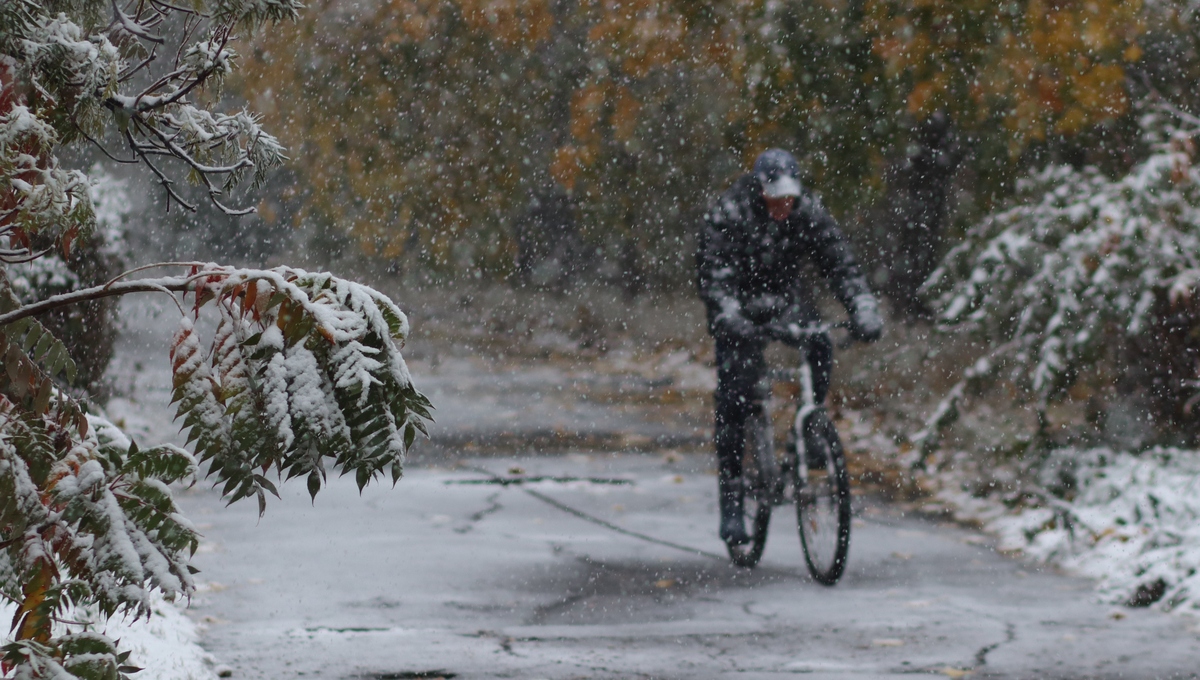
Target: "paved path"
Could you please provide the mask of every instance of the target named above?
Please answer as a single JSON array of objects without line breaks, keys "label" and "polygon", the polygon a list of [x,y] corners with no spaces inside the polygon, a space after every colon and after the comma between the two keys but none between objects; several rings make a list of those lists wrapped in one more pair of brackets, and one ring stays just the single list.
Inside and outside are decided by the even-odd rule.
[{"label": "paved path", "polygon": [[[899,515],[888,507],[860,501],[847,575],[834,589],[812,583],[803,572],[793,518],[776,518],[762,567],[753,571],[736,569],[720,558],[713,480],[703,456],[576,456],[477,460],[457,469],[413,469],[397,487],[371,486],[360,496],[348,479],[333,484],[311,504],[300,485],[289,485],[260,522],[249,502],[226,509],[212,491],[188,491],[181,504],[208,537],[196,559],[204,585],[190,611],[207,625],[206,646],[240,678],[397,678],[446,676],[465,678],[774,678],[778,677],[883,678],[925,674],[948,677],[1063,678],[1195,678],[1200,667],[1200,635],[1179,617],[1094,604],[1089,581],[1039,571],[994,553],[980,535]],[[624,528],[697,550],[686,552],[622,534],[552,506],[547,499]],[[507,477],[555,476],[581,479],[506,486],[489,484],[476,465]]]},{"label": "paved path", "polygon": [[[762,567],[751,572],[731,567],[716,536],[715,484],[709,455],[547,455],[557,451],[612,445],[620,450],[681,446],[708,432],[700,411],[666,397],[702,391],[703,383],[668,355],[656,365],[614,377],[585,366],[511,368],[448,358],[438,366],[414,365],[441,409],[435,434],[444,442],[416,458],[443,466],[469,450],[539,450],[538,458],[460,460],[455,468],[415,467],[397,487],[371,486],[360,496],[350,480],[336,480],[310,504],[302,484],[287,484],[260,521],[252,502],[226,508],[214,492],[197,488],[181,494],[180,503],[207,538],[195,560],[203,586],[189,613],[207,625],[204,645],[239,678],[400,679],[454,674],[457,678],[766,678],[775,677],[880,678],[916,675],[1018,678],[1200,678],[1200,633],[1191,621],[1155,612],[1094,604],[1091,583],[1037,570],[994,553],[983,536],[900,514],[894,507],[859,500],[848,573],[835,589],[816,585],[805,576],[793,518],[777,514]],[[145,442],[172,438],[165,348],[174,316],[147,305],[126,311],[127,329],[114,365],[119,394],[109,411]],[[499,486],[473,466],[511,477],[549,475],[582,480]],[[684,551],[629,536],[565,511],[563,506],[624,529],[692,549]],[[680,432],[680,442],[659,441]]]}]

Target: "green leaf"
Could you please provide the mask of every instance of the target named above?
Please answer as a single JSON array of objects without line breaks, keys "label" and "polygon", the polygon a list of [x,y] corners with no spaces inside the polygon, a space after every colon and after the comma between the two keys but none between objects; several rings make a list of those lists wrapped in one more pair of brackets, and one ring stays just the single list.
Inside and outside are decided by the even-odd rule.
[{"label": "green leaf", "polygon": [[315,470],[309,473],[307,480],[307,486],[310,498],[315,503],[315,497],[320,490],[322,481],[319,473]]},{"label": "green leaf", "polygon": [[264,476],[260,474],[255,474],[254,477],[255,481],[263,488],[270,492],[279,499],[279,494],[274,484]]},{"label": "green leaf", "polygon": [[415,440],[416,434],[416,428],[410,423],[404,427],[404,443],[406,452],[409,448],[410,449]]},{"label": "green leaf", "polygon": [[269,310],[279,305],[289,298],[286,294],[279,292],[275,292],[270,297],[266,306],[266,310]]},{"label": "green leaf", "polygon": [[21,349],[30,355],[32,347],[45,335],[44,330],[38,325],[31,326],[21,342]]},{"label": "green leaf", "polygon": [[414,399],[409,399],[407,402],[407,406],[418,415],[427,420],[433,421],[434,420],[430,412],[425,405]]},{"label": "green leaf", "polygon": [[44,362],[47,354],[56,343],[55,338],[48,333],[44,333],[39,339],[37,343],[34,347],[31,356],[35,361]]},{"label": "green leaf", "polygon": [[40,414],[44,413],[48,410],[50,399],[53,393],[53,384],[47,377],[42,382],[41,386],[34,401],[33,409],[36,413]]}]

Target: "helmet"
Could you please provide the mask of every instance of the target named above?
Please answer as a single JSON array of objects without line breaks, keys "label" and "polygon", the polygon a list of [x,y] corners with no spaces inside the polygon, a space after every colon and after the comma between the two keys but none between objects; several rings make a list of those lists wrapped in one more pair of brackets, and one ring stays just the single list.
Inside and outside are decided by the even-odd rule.
[{"label": "helmet", "polygon": [[775,198],[789,196],[799,196],[801,192],[801,186],[799,180],[799,166],[792,154],[784,150],[776,148],[768,150],[759,155],[754,163],[753,172],[762,184],[764,195],[769,198]]}]

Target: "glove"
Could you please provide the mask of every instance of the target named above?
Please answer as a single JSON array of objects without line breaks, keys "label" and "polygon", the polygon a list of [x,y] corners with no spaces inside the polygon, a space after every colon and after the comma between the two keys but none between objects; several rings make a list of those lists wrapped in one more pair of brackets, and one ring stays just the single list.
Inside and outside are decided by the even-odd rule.
[{"label": "glove", "polygon": [[879,312],[878,303],[872,295],[860,295],[853,299],[850,331],[855,340],[862,342],[874,342],[880,339],[883,333],[883,320]]}]

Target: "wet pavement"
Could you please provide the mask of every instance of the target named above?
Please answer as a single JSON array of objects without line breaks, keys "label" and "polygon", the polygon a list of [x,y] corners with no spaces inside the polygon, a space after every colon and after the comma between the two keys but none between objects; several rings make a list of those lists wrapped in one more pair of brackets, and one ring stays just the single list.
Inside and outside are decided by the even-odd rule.
[{"label": "wet pavement", "polygon": [[181,505],[207,536],[196,562],[204,584],[190,611],[207,626],[204,645],[239,678],[398,678],[421,677],[617,678],[782,677],[879,678],[920,674],[948,677],[1053,678],[1196,678],[1200,637],[1190,621],[1153,611],[1120,609],[1094,603],[1089,581],[1038,570],[995,553],[981,534],[904,515],[890,506],[858,498],[848,571],[833,589],[813,583],[804,572],[794,518],[783,509],[774,518],[763,565],[751,571],[730,566],[716,537],[715,483],[704,455],[575,455],[464,460],[455,469],[413,469],[395,489],[372,485],[360,496],[350,480],[337,481],[312,504],[299,486],[288,487],[260,521],[250,503],[226,508],[214,492],[184,493]]},{"label": "wet pavement", "polygon": [[[706,454],[708,373],[687,353],[668,351],[647,357],[612,354],[587,363],[484,360],[478,357],[417,357],[412,369],[439,408],[432,442],[424,442],[399,485],[373,484],[361,494],[349,479],[333,479],[312,504],[302,484],[283,485],[261,520],[252,502],[228,506],[204,485],[179,493],[181,508],[205,536],[195,560],[201,586],[188,613],[205,626],[203,645],[237,678],[399,679],[404,678],[778,678],[881,678],[918,675],[958,678],[1200,678],[1200,629],[1192,619],[1095,603],[1091,582],[1045,570],[996,553],[985,535],[903,512],[902,507],[858,496],[848,570],[833,589],[813,583],[804,571],[794,517],[784,508],[775,515],[763,563],[754,571],[732,567],[715,535],[717,516],[711,454]],[[119,397],[110,403],[109,414],[146,442],[172,438],[165,350],[171,327],[155,317],[128,313],[130,327],[114,364]]]}]

